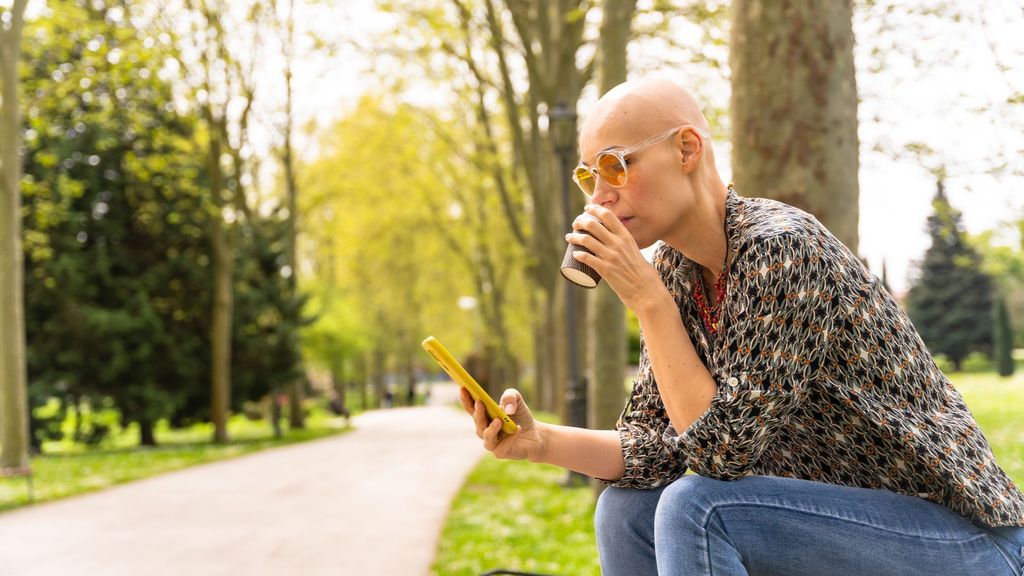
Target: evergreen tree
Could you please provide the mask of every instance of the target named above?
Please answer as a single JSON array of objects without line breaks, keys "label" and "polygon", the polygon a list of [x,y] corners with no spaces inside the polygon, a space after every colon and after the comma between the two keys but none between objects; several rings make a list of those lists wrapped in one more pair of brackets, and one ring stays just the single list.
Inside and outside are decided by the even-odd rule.
[{"label": "evergreen tree", "polygon": [[[172,83],[163,69],[174,44],[149,40],[134,27],[128,11],[77,0],[50,0],[51,11],[26,28],[26,62],[22,72],[27,96],[24,193],[26,285],[30,402],[37,407],[56,397],[63,403],[55,418],[82,404],[116,407],[125,424],[138,422],[142,444],[154,444],[153,427],[163,417],[176,424],[209,420],[211,263],[208,219],[217,212],[207,184],[205,136],[195,119],[177,110]],[[284,269],[286,229],[280,211],[254,215],[238,227],[236,287],[242,293],[234,310],[235,380],[234,408],[265,395],[273,383],[294,380],[299,360],[298,331],[302,301],[290,295]],[[43,439],[60,434],[59,427],[35,419],[33,441],[37,449]],[[85,429],[78,436],[100,441],[103,434]]]},{"label": "evergreen tree", "polygon": [[[118,408],[124,424],[138,422],[143,444],[154,444],[153,425],[182,402],[185,392],[205,374],[204,310],[198,307],[209,299],[205,269],[207,239],[201,231],[211,203],[201,187],[203,155],[195,144],[195,122],[175,109],[172,84],[161,76],[169,47],[160,41],[147,44],[124,10],[68,0],[52,0],[48,14],[32,22],[26,32],[26,63],[22,70],[26,90],[25,195],[25,247],[30,390],[32,404],[38,406],[54,396],[71,408],[84,403]],[[48,427],[35,420],[33,441],[38,448]],[[80,436],[101,441],[103,434],[85,430]]]},{"label": "evergreen tree", "polygon": [[961,213],[951,207],[945,194],[943,181],[940,177],[933,205],[934,213],[929,217],[927,226],[932,242],[921,263],[919,276],[907,297],[908,312],[922,338],[933,354],[944,354],[952,361],[956,370],[960,369],[962,361],[972,351],[990,352],[992,344],[992,310],[994,293],[992,280],[981,270],[981,259],[977,252],[965,242]]},{"label": "evergreen tree", "polygon": [[1005,299],[1001,296],[996,300],[995,317],[995,323],[994,346],[998,373],[1004,377],[1009,377],[1014,373],[1015,367],[1013,356],[1013,332]]},{"label": "evergreen tree", "polygon": [[887,266],[887,262],[883,259],[882,267],[882,271],[881,282],[884,288],[892,295],[893,292],[888,279]]}]

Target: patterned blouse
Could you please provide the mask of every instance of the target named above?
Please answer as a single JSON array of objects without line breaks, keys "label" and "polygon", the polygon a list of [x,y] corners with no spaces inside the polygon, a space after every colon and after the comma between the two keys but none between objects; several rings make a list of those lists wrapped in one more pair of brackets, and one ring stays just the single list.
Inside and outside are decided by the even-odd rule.
[{"label": "patterned blouse", "polygon": [[726,235],[731,256],[717,335],[706,331],[691,296],[693,283],[699,281],[699,266],[666,244],[656,251],[653,264],[678,304],[682,320],[701,359],[719,386],[709,409],[681,434],[672,427],[658,392],[646,347],[642,343],[639,373],[617,427],[626,464],[625,475],[612,485],[647,489],[674,481],[689,469],[706,477],[728,480],[748,475],[780,476],[893,491],[937,502],[982,525],[1024,525],[1024,495],[996,463],[989,445],[955,387],[938,368],[907,316],[871,272],[811,215],[773,200],[741,198],[730,190],[726,208]]}]

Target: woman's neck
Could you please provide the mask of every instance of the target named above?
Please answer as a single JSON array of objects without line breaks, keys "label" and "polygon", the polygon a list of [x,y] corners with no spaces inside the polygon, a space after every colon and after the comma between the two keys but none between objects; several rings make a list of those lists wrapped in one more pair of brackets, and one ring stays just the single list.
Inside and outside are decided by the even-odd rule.
[{"label": "woman's neck", "polygon": [[725,226],[726,203],[729,189],[719,181],[718,186],[694,190],[694,210],[679,226],[680,233],[665,240],[669,245],[683,253],[686,257],[703,267],[710,276],[705,273],[705,278],[712,286],[724,267],[728,256],[728,250]]}]

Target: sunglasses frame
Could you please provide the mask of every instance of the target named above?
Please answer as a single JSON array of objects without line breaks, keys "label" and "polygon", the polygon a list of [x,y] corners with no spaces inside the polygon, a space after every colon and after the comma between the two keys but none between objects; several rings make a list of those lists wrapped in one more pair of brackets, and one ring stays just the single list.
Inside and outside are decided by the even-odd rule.
[{"label": "sunglasses frame", "polygon": [[[594,191],[599,176],[609,185],[615,188],[620,188],[628,182],[628,167],[625,157],[650,147],[674,135],[682,129],[691,128],[701,137],[705,139],[710,138],[710,133],[698,127],[688,124],[684,124],[670,129],[664,132],[644,140],[632,146],[625,148],[603,150],[594,156],[595,167],[589,166],[581,160],[577,166],[572,172],[572,179],[587,198],[592,197],[593,191],[588,191],[578,178],[578,174],[581,169],[589,173],[594,180]],[[602,156],[613,156],[617,159],[623,170],[623,177],[622,184],[616,185],[610,182],[600,174],[599,164]]]}]

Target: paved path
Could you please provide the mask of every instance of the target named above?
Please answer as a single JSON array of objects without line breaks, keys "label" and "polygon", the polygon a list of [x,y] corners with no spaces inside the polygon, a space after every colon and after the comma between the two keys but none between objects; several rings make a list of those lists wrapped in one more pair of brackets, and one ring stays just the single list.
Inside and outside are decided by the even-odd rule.
[{"label": "paved path", "polygon": [[[102,492],[0,514],[0,576],[153,575],[260,575],[421,576],[429,573],[439,533],[451,501],[467,474],[484,453],[465,414],[445,406],[367,412],[354,420],[356,432],[200,466],[109,489]],[[434,399],[451,398],[454,389],[435,384]]]}]

